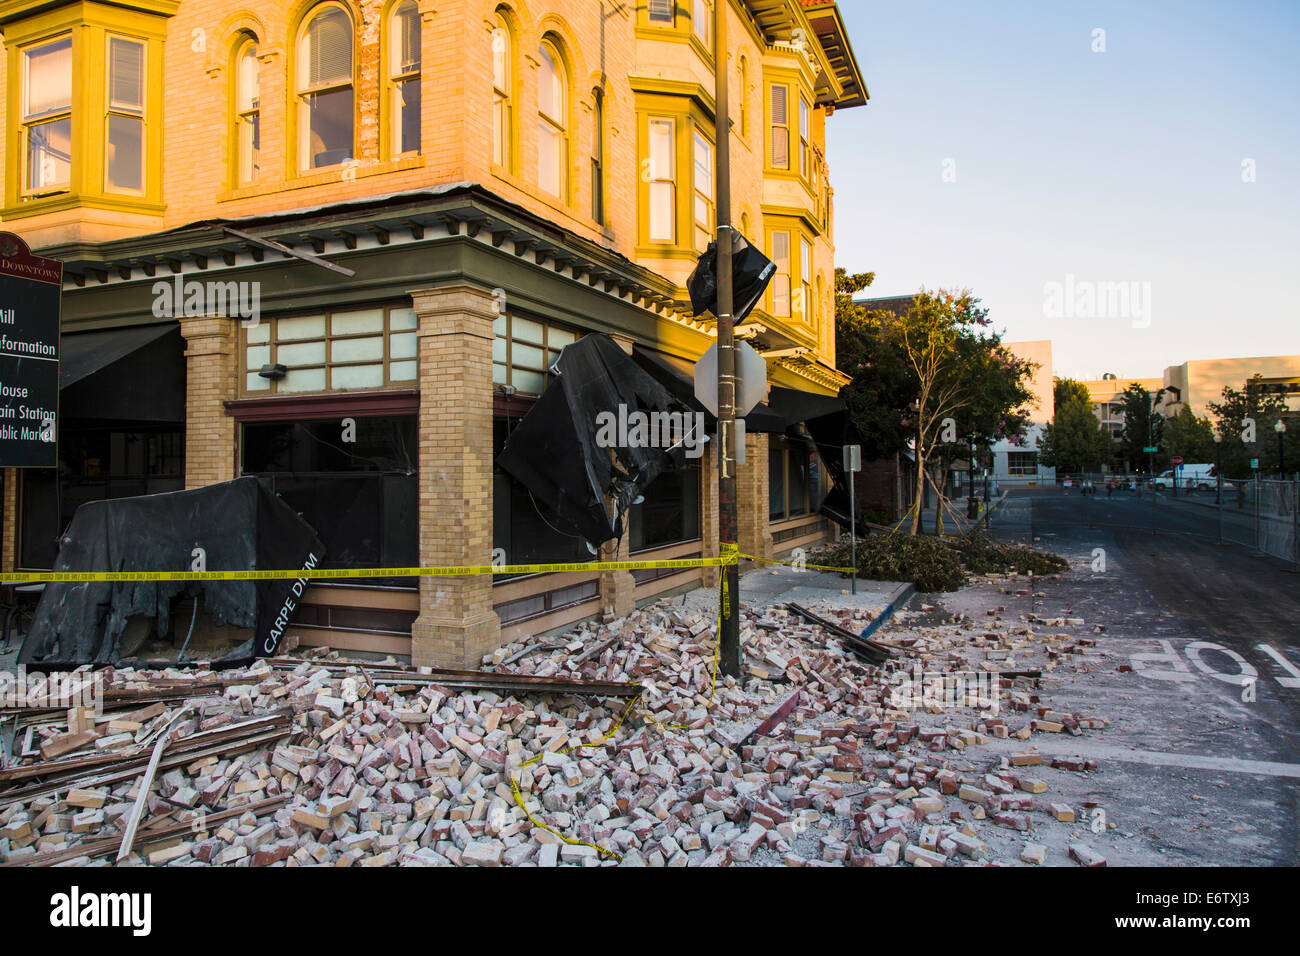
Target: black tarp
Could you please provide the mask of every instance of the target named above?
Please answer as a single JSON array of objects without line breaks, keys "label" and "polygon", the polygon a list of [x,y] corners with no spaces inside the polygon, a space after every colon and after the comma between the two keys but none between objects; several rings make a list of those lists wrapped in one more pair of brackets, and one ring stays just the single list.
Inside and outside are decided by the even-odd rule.
[{"label": "black tarp", "polygon": [[[252,476],[190,490],[86,503],[78,508],[61,542],[54,571],[148,571],[191,570],[195,547],[204,549],[206,571],[319,567],[324,550],[314,530],[288,505]],[[58,670],[89,664],[100,666],[116,663],[121,639],[129,617],[153,617],[159,634],[168,632],[173,598],[202,593],[204,608],[214,624],[253,629],[252,636],[218,663],[231,666],[274,653],[307,585],[304,579],[269,580],[47,583],[18,662],[33,669]]]},{"label": "black tarp", "polygon": [[[553,368],[555,375],[543,394],[512,431],[497,461],[503,470],[526,487],[562,521],[593,546],[622,536],[624,514],[638,495],[660,473],[685,457],[683,448],[617,447],[613,459],[609,449],[597,445],[598,413],[617,412],[621,404],[629,411],[679,412],[693,417],[694,411],[645,372],[606,334],[592,333],[565,347]],[[613,511],[606,504],[606,495],[613,497]]]},{"label": "black tarp", "polygon": [[[736,324],[741,323],[755,306],[775,273],[775,264],[753,245],[739,231],[732,229],[733,319]],[[716,241],[711,241],[686,282],[695,316],[711,311],[716,317],[717,289],[717,258]]]}]

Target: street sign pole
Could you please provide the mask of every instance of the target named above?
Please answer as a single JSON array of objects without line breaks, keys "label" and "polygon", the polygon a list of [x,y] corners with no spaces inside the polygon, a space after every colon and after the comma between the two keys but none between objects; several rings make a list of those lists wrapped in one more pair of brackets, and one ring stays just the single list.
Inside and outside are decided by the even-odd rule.
[{"label": "street sign pole", "polygon": [[718,413],[717,420],[719,473],[718,490],[719,528],[719,553],[725,560],[721,570],[719,654],[722,674],[740,679],[741,675],[741,654],[739,634],[738,551],[738,530],[735,441],[736,368],[734,342],[731,211],[730,206],[730,143],[726,31],[726,3],[714,3],[715,124],[717,157],[716,209],[717,221],[717,281]]},{"label": "street sign pole", "polygon": [[846,445],[843,449],[843,467],[848,479],[850,503],[850,511],[849,515],[851,544],[851,582],[852,593],[856,595],[856,535],[855,474],[861,470],[861,450],[860,445]]}]

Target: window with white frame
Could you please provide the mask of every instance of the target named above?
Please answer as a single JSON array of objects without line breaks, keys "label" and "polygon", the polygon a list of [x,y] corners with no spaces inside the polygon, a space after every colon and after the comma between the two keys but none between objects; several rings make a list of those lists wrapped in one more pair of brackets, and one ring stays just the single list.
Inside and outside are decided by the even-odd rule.
[{"label": "window with white frame", "polygon": [[800,236],[800,262],[801,266],[800,279],[800,299],[797,311],[805,322],[812,325],[814,318],[816,302],[812,294],[812,247],[806,238]]},{"label": "window with white frame", "polygon": [[714,228],[713,173],[713,145],[697,129],[694,133],[694,162],[693,166],[694,178],[693,188],[694,194],[694,243],[697,252],[704,252],[713,236]]},{"label": "window with white frame", "polygon": [[788,86],[777,84],[770,87],[770,163],[774,169],[789,169],[790,134],[788,120]]},{"label": "window with white frame", "polygon": [[22,134],[25,146],[25,168],[22,185],[25,192],[45,192],[69,188],[71,168],[71,144],[72,38],[65,36],[22,51]]},{"label": "window with white frame", "polygon": [[235,138],[237,162],[236,179],[241,184],[255,182],[260,172],[260,65],[257,40],[250,36],[244,39],[237,48],[235,59]]},{"label": "window with white frame", "polygon": [[675,0],[647,0],[647,14],[650,22],[658,24],[667,24],[671,25],[674,21]]},{"label": "window with white frame", "polygon": [[708,0],[693,0],[692,29],[695,36],[707,47],[710,43],[712,14],[712,3]]},{"label": "window with white frame", "polygon": [[511,104],[513,63],[511,36],[504,17],[498,13],[492,35],[493,83],[493,105],[492,109],[494,164],[508,170],[511,166],[512,144],[512,108]]},{"label": "window with white frame", "polygon": [[394,10],[390,18],[389,89],[390,117],[393,155],[419,152],[421,147],[421,31],[420,18],[415,0],[404,0]]},{"label": "window with white frame", "polygon": [[802,177],[808,180],[812,179],[812,159],[810,125],[810,118],[811,108],[806,100],[800,95],[799,102],[799,126],[800,172]]},{"label": "window with white frame", "polygon": [[539,49],[541,64],[538,80],[538,184],[540,188],[556,197],[563,199],[565,195],[565,173],[567,149],[567,80],[564,65],[555,47],[544,40]]},{"label": "window with white frame", "polygon": [[303,171],[338,165],[354,158],[354,102],[353,25],[349,15],[341,6],[326,4],[314,15],[302,31],[298,46],[298,79],[297,90],[298,112],[299,163]]},{"label": "window with white frame", "polygon": [[112,191],[138,193],[144,190],[144,95],[145,45],[141,41],[110,35],[108,41],[105,174],[105,188]]},{"label": "window with white frame", "polygon": [[775,265],[775,272],[772,279],[772,314],[778,316],[789,316],[791,312],[791,301],[790,232],[777,229],[771,233],[772,260]]},{"label": "window with white frame", "polygon": [[303,315],[268,318],[244,330],[244,392],[276,394],[415,386],[418,376],[417,320],[412,308],[400,306],[375,306]]},{"label": "window with white frame", "polygon": [[648,122],[648,175],[649,237],[652,241],[672,243],[676,241],[675,217],[676,192],[675,187],[675,119],[667,117],[651,117]]}]

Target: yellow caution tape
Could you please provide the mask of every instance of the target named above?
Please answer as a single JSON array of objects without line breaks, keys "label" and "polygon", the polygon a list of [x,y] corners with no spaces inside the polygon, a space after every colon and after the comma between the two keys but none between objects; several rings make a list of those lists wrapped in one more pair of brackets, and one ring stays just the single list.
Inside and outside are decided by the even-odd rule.
[{"label": "yellow caution tape", "polygon": [[686,558],[661,560],[501,565],[448,566],[392,568],[238,570],[222,571],[22,571],[0,572],[0,576],[7,582],[140,582],[228,580],[390,578],[517,574],[716,567],[729,563],[724,558]]},{"label": "yellow caution tape", "polygon": [[794,562],[771,558],[766,558],[740,553],[738,558],[759,563],[779,564],[804,569],[811,569],[850,574],[855,569],[848,567],[838,567],[810,564],[803,562]]}]

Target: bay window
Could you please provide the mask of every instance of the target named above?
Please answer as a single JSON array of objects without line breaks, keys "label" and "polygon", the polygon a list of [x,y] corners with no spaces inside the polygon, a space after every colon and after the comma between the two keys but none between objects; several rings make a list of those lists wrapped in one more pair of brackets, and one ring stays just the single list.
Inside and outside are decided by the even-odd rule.
[{"label": "bay window", "polygon": [[22,130],[26,155],[23,189],[28,192],[44,192],[69,188],[71,172],[71,141],[72,39],[66,36],[24,51],[22,55]]}]

